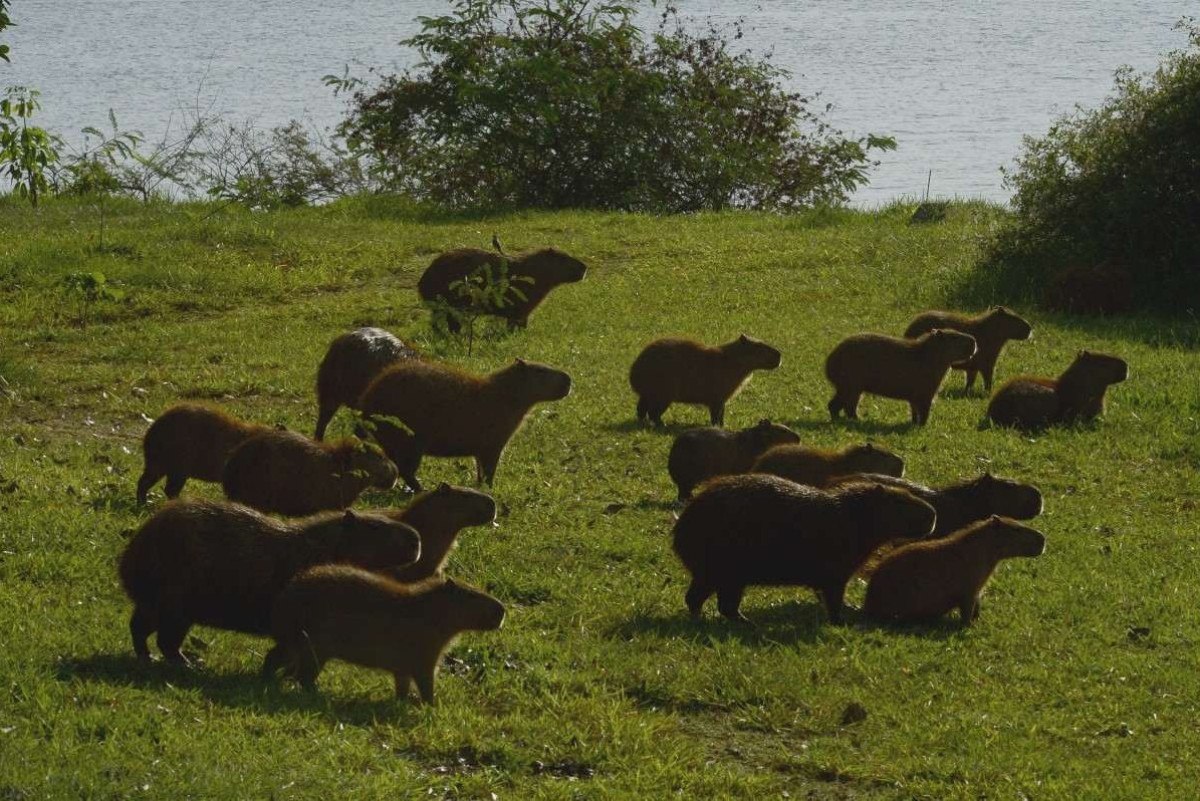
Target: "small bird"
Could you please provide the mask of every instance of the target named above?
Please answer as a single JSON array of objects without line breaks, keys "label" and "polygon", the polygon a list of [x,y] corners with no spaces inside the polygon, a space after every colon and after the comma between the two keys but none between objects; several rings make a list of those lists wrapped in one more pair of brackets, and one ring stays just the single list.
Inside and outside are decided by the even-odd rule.
[{"label": "small bird", "polygon": [[494,232],[492,238],[492,245],[497,252],[503,255],[505,255],[500,241],[498,237],[497,233]]}]

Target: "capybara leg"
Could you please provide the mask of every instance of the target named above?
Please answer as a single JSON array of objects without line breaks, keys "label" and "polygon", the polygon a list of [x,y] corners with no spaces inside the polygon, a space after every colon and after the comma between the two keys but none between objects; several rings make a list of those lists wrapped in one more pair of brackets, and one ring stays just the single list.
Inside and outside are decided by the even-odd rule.
[{"label": "capybara leg", "polygon": [[927,421],[929,416],[932,403],[932,399],[910,400],[910,405],[912,422],[918,425],[924,425]]},{"label": "capybara leg", "polygon": [[831,623],[840,624],[843,618],[845,584],[826,587],[821,590],[821,594],[825,605],[828,617]]},{"label": "capybara leg", "polygon": [[992,389],[995,365],[994,360],[991,363],[984,365],[981,369],[985,391],[990,394]]},{"label": "capybara leg", "polygon": [[187,475],[172,474],[167,477],[165,488],[165,493],[169,499],[176,499],[180,494],[187,480]]},{"label": "capybara leg", "polygon": [[337,410],[337,406],[329,408],[323,406],[319,409],[314,438],[319,441],[324,439],[323,438],[328,425],[331,421]]},{"label": "capybara leg", "polygon": [[478,483],[485,483],[490,486],[493,485],[495,473],[500,459],[500,452],[483,454],[476,457],[477,479]]},{"label": "capybara leg", "polygon": [[146,503],[149,490],[166,474],[159,471],[153,471],[147,466],[139,479],[137,486],[137,500],[140,505]]},{"label": "capybara leg", "polygon": [[724,403],[709,405],[710,417],[710,421],[713,426],[720,427],[724,426]]},{"label": "capybara leg", "polygon": [[445,321],[447,330],[453,334],[458,334],[462,328],[461,322],[452,314],[446,316]]},{"label": "capybara leg", "polygon": [[408,673],[396,672],[394,675],[395,694],[398,699],[404,699],[408,697],[412,682],[412,678]]},{"label": "capybara leg", "polygon": [[750,622],[740,611],[740,606],[745,590],[745,585],[728,585],[717,590],[719,612],[726,618],[741,622]]},{"label": "capybara leg", "polygon": [[636,413],[636,417],[639,422],[647,419],[649,412],[649,406],[645,399],[639,396]]},{"label": "capybara leg", "polygon": [[435,668],[432,666],[416,673],[413,677],[422,701],[429,705],[435,705],[434,694],[434,674]]},{"label": "capybara leg", "polygon": [[830,414],[832,420],[837,420],[842,410],[841,402],[839,396],[835,394],[835,396],[831,399],[827,405],[827,408]]},{"label": "capybara leg", "polygon": [[666,403],[650,405],[648,414],[651,420],[654,425],[661,428],[665,425],[661,417],[669,407],[671,402]]},{"label": "capybara leg", "polygon": [[155,631],[156,626],[154,613],[148,611],[142,606],[135,606],[129,623],[134,651],[139,661],[145,663],[150,661],[150,655],[147,643],[148,636]]},{"label": "capybara leg", "polygon": [[860,391],[844,397],[842,404],[848,418],[854,420],[858,420],[858,409],[862,394]]},{"label": "capybara leg", "polygon": [[685,602],[690,614],[694,618],[699,618],[702,613],[703,606],[715,591],[715,589],[702,583],[696,579],[693,579],[685,595]]},{"label": "capybara leg", "polygon": [[164,618],[160,615],[159,625],[156,639],[160,651],[167,662],[180,665],[187,665],[188,661],[180,650],[191,625],[190,621],[176,619]]},{"label": "capybara leg", "polygon": [[272,680],[285,665],[290,661],[290,652],[281,644],[277,643],[269,650],[265,656],[261,673],[263,680]]},{"label": "capybara leg", "polygon": [[977,372],[976,367],[965,367],[966,380],[965,391],[969,394],[973,389]]},{"label": "capybara leg", "polygon": [[978,616],[979,609],[978,600],[973,596],[962,601],[959,606],[960,619],[961,623],[964,627],[971,625]]},{"label": "capybara leg", "polygon": [[691,498],[692,494],[692,490],[690,489],[679,488],[677,496],[677,501],[681,502],[685,502]]}]

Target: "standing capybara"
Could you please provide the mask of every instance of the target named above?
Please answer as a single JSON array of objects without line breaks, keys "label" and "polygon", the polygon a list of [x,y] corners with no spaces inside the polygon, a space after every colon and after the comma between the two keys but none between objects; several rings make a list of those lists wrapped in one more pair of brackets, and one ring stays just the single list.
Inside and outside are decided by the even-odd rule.
[{"label": "standing capybara", "polygon": [[412,526],[421,537],[421,556],[414,564],[388,571],[391,577],[402,582],[418,581],[441,571],[456,541],[458,533],[465,527],[486,525],[496,520],[496,503],[491,496],[476,490],[443,483],[434,490],[417,495],[403,510],[387,512],[388,516]]},{"label": "standing capybara", "polygon": [[397,468],[377,446],[354,438],[348,438],[333,442],[320,442],[295,432],[270,430],[250,437],[230,453],[222,474],[223,489],[229,499],[264,512],[296,516],[349,507],[368,486],[388,490],[396,483]]},{"label": "standing capybara", "polygon": [[323,563],[350,563],[369,569],[385,569],[414,563],[420,555],[420,537],[412,527],[378,514],[331,513],[286,523],[236,504],[177,501],[165,505],[143,524],[127,545],[119,560],[119,575],[125,591],[134,604],[130,627],[134,649],[140,660],[149,660],[146,638],[157,630],[157,643],[164,658],[172,662],[186,662],[179,649],[193,623],[255,634],[269,634],[271,603],[289,579],[306,568]]},{"label": "standing capybara", "polygon": [[1127,362],[1115,356],[1081,350],[1073,362],[1057,379],[1023,376],[1012,379],[999,388],[990,401],[986,414],[987,418],[998,425],[1034,429],[1053,424],[1092,420],[1104,412],[1105,392],[1109,386],[1127,380],[1129,373]]},{"label": "standing capybara", "polygon": [[968,392],[973,388],[977,372],[982,375],[986,392],[992,391],[995,366],[1004,344],[1010,340],[1028,340],[1032,333],[1032,327],[1027,321],[1003,306],[993,306],[989,311],[975,316],[969,316],[952,312],[932,311],[921,314],[910,323],[904,334],[905,338],[916,338],[935,329],[945,329],[954,330],[971,335],[976,341],[977,349],[975,355],[966,361],[953,364],[952,368],[966,370],[966,388]]},{"label": "standing capybara", "polygon": [[341,335],[334,339],[319,367],[317,378],[318,415],[315,433],[316,440],[323,439],[327,426],[339,408],[344,405],[352,409],[358,409],[358,400],[371,381],[386,367],[401,360],[419,358],[419,353],[396,337],[381,328],[363,327]]},{"label": "standing capybara", "polygon": [[[361,411],[370,421],[373,435],[396,465],[409,487],[418,492],[421,487],[416,474],[422,455],[475,457],[478,480],[491,484],[503,449],[535,403],[564,399],[571,391],[571,379],[566,373],[542,364],[516,359],[513,364],[486,376],[475,376],[447,365],[420,361],[402,362],[387,369],[373,381],[361,398]],[[385,418],[394,418],[410,430],[405,432]]]},{"label": "standing capybara", "polygon": [[[464,309],[471,307],[466,295],[456,293],[454,285],[485,269],[489,271],[493,282],[498,280],[502,265],[506,265],[509,288],[502,305],[491,305],[473,310],[507,319],[510,327],[527,325],[529,316],[556,286],[581,281],[586,275],[587,267],[583,262],[557,249],[550,248],[518,256],[510,256],[480,249],[466,248],[443,253],[434,260],[419,279],[417,287],[420,296],[425,302],[442,301],[455,308]],[[460,327],[457,320],[451,319],[447,323],[451,331],[457,331]]]},{"label": "standing capybara", "polygon": [[662,415],[672,403],[698,404],[708,408],[712,426],[723,426],[725,404],[736,394],[754,370],[773,370],[781,364],[781,352],[765,343],[742,334],[735,340],[712,348],[691,340],[676,338],[664,338],[649,343],[633,362],[630,372],[630,385],[638,396],[637,420],[649,419],[656,425],[663,426]]},{"label": "standing capybara", "polygon": [[137,484],[137,501],[145,504],[150,488],[166,476],[165,494],[172,499],[179,495],[187,479],[191,478],[220,483],[225,464],[230,453],[250,436],[273,430],[267,426],[244,423],[218,409],[196,404],[179,404],[168,409],[152,423],[143,438],[144,470]]},{"label": "standing capybara", "polygon": [[357,665],[385,670],[394,675],[396,697],[406,697],[414,680],[423,702],[434,704],[434,679],[443,654],[463,631],[489,631],[502,627],[506,609],[497,599],[477,589],[440,575],[414,584],[403,584],[384,576],[351,567],[326,565],[306,571],[291,581],[275,601],[272,617],[272,631],[277,642],[264,659],[263,676],[271,679],[281,668],[289,667],[306,689],[314,689],[317,677],[327,660],[340,659]]},{"label": "standing capybara", "polygon": [[901,457],[881,447],[868,443],[863,445],[851,446],[841,451],[834,451],[803,446],[796,444],[774,446],[764,453],[752,465],[751,472],[775,475],[797,483],[820,488],[824,487],[836,477],[852,473],[878,473],[888,476],[903,477],[905,465]]},{"label": "standing capybara", "polygon": [[745,620],[739,609],[744,590],[751,585],[811,587],[822,596],[830,621],[841,622],[845,585],[872,551],[890,539],[926,536],[935,526],[934,508],[903,490],[879,485],[855,484],[828,493],[769,475],[749,474],[715,478],[685,507],[674,528],[674,550],[693,578],[684,599],[691,614],[698,617],[706,600],[715,592],[720,613],[730,619]]},{"label": "standing capybara", "polygon": [[910,543],[897,548],[880,562],[868,584],[863,612],[880,621],[904,623],[934,620],[957,607],[963,627],[969,626],[979,614],[979,599],[984,587],[1000,560],[1017,557],[1035,557],[1044,552],[1045,538],[1040,532],[1010,519],[994,516],[959,530],[946,538]]},{"label": "standing capybara", "polygon": [[826,358],[825,375],[835,388],[835,394],[827,406],[832,418],[836,419],[842,411],[851,419],[856,419],[859,400],[864,392],[907,401],[910,406],[912,422],[922,425],[927,421],[931,406],[940,386],[952,364],[970,359],[976,351],[975,338],[961,332],[936,329],[912,340],[877,334],[859,334],[843,339]]},{"label": "standing capybara", "polygon": [[674,440],[668,459],[668,471],[678,490],[678,497],[681,501],[690,498],[695,487],[702,482],[713,477],[747,472],[760,454],[774,445],[799,442],[799,435],[785,426],[763,419],[758,424],[735,432],[713,427],[691,429],[682,433]]}]

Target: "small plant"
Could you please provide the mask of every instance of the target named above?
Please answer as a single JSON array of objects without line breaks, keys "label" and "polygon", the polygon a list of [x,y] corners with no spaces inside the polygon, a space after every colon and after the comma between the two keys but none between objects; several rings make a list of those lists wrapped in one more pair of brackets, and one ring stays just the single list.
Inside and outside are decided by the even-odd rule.
[{"label": "small plant", "polygon": [[97,271],[92,272],[79,272],[66,275],[62,280],[62,286],[67,294],[80,300],[82,304],[80,319],[81,324],[86,325],[88,321],[90,311],[93,305],[100,301],[119,302],[125,299],[125,292],[110,283],[104,273]]},{"label": "small plant", "polygon": [[137,159],[137,146],[142,140],[140,133],[120,130],[115,114],[110,108],[109,115],[111,135],[106,135],[98,129],[90,126],[82,129],[85,138],[83,151],[70,159],[64,171],[67,177],[67,184],[64,191],[93,198],[99,217],[98,251],[105,252],[106,212],[106,199],[125,188],[119,176],[123,163]]},{"label": "small plant", "polygon": [[494,315],[516,302],[527,299],[519,284],[530,284],[534,280],[528,276],[509,276],[508,258],[501,257],[494,270],[488,263],[483,265],[463,279],[450,283],[448,289],[457,302],[451,302],[441,298],[426,303],[431,311],[431,325],[436,333],[457,333],[465,327],[467,336],[467,353],[471,356],[475,334],[475,324],[480,316]]},{"label": "small plant", "polygon": [[39,196],[49,189],[48,174],[59,159],[60,140],[42,128],[30,124],[29,119],[41,108],[38,98],[40,93],[36,90],[20,86],[8,87],[0,105],[0,172],[12,182],[13,189],[20,197],[28,197],[33,207],[37,208]]}]

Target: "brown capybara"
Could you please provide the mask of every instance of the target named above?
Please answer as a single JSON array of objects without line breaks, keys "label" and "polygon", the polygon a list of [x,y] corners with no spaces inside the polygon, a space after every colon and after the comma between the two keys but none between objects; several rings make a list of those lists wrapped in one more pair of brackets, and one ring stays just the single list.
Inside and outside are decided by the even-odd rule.
[{"label": "brown capybara", "polygon": [[191,478],[220,483],[227,458],[236,447],[252,435],[272,431],[271,427],[242,422],[218,409],[198,404],[179,404],[168,409],[151,424],[143,438],[144,470],[137,484],[137,501],[145,504],[150,489],[165,476],[165,494],[172,499],[179,495],[187,479]]},{"label": "brown capybara", "polygon": [[1029,429],[1036,429],[1050,425],[1092,420],[1104,412],[1105,392],[1109,386],[1126,380],[1129,374],[1128,364],[1117,356],[1081,350],[1073,362],[1057,379],[1024,376],[1011,379],[998,389],[989,403],[985,417],[998,425]]},{"label": "brown capybara", "polygon": [[362,666],[381,669],[393,673],[397,697],[406,697],[413,681],[424,703],[434,704],[434,681],[442,656],[458,635],[466,631],[488,631],[501,628],[506,610],[499,600],[475,588],[441,575],[408,585],[355,567],[327,565],[308,570],[291,581],[275,601],[272,616],[272,630],[276,643],[264,659],[263,676],[270,679],[282,668],[288,667],[306,689],[314,689],[317,677],[327,660],[338,659]]},{"label": "brown capybara", "polygon": [[1025,320],[1003,306],[994,306],[988,311],[974,317],[952,312],[932,311],[921,314],[912,321],[903,335],[911,340],[935,329],[946,329],[959,331],[971,335],[976,341],[977,349],[975,355],[966,361],[953,364],[952,368],[966,371],[966,389],[968,393],[973,387],[977,373],[982,375],[985,389],[989,393],[992,389],[995,366],[1004,344],[1010,340],[1028,340],[1032,333],[1032,326]]},{"label": "brown capybara", "polygon": [[720,613],[730,619],[745,620],[738,608],[747,585],[809,586],[821,595],[831,622],[841,621],[845,586],[862,563],[878,546],[892,539],[923,537],[935,528],[934,508],[903,490],[881,485],[855,484],[827,492],[761,473],[713,478],[685,507],[674,528],[674,550],[693,578],[684,599],[693,617],[699,616],[706,600],[715,592]]},{"label": "brown capybara", "polygon": [[229,499],[264,512],[295,516],[349,507],[368,486],[387,490],[394,485],[398,475],[396,467],[377,446],[352,437],[332,442],[320,442],[295,432],[271,430],[254,435],[235,448],[229,456],[222,474],[223,489]]},{"label": "brown capybara", "polygon": [[712,348],[692,340],[677,338],[664,338],[652,342],[645,347],[633,362],[630,372],[630,385],[638,397],[637,420],[648,419],[658,426],[663,425],[662,415],[672,403],[698,404],[708,408],[712,426],[723,426],[725,404],[739,391],[754,370],[773,370],[781,364],[781,352],[765,343],[742,334],[735,340]]},{"label": "brown capybara", "polygon": [[975,338],[961,332],[936,329],[913,340],[878,334],[859,334],[843,339],[826,358],[825,375],[835,388],[835,394],[827,406],[835,421],[842,411],[851,419],[856,419],[859,400],[864,392],[907,401],[910,406],[912,422],[922,425],[927,421],[932,403],[951,365],[970,359],[976,351]]},{"label": "brown capybara", "polygon": [[980,594],[1001,559],[1019,557],[1035,557],[1044,552],[1045,538],[1040,532],[1008,518],[993,516],[968,526],[944,538],[910,543],[897,548],[878,565],[868,584],[863,612],[876,620],[899,623],[920,622],[935,619],[957,608],[963,626],[969,626],[978,615]]},{"label": "brown capybara", "polygon": [[1044,295],[1045,306],[1053,310],[1072,314],[1111,315],[1128,312],[1132,308],[1134,296],[1134,286],[1133,277],[1129,270],[1112,260],[1107,260],[1093,267],[1078,265],[1069,267],[1057,273],[1046,288]]},{"label": "brown capybara", "polygon": [[[456,293],[453,285],[484,269],[489,270],[493,281],[497,280],[502,265],[507,265],[507,276],[511,286],[502,305],[491,305],[475,311],[505,318],[511,327],[526,327],[530,315],[554,288],[562,284],[577,282],[585,277],[588,267],[581,261],[557,249],[549,248],[518,256],[512,256],[480,249],[466,248],[444,253],[436,257],[420,278],[417,285],[419,295],[426,302],[440,300],[456,308],[468,308],[470,303],[463,295]],[[461,327],[456,320],[450,319],[447,324],[453,332]]]},{"label": "brown capybara", "polygon": [[[361,410],[370,423],[372,434],[399,469],[399,474],[415,492],[422,488],[415,474],[423,455],[476,458],[477,480],[491,484],[503,449],[535,403],[564,399],[571,391],[571,379],[566,373],[543,364],[517,359],[509,366],[485,376],[476,376],[447,365],[421,361],[402,362],[386,369],[371,384],[361,398]],[[410,430],[404,431],[387,418],[394,418]]]},{"label": "brown capybara", "polygon": [[318,417],[314,436],[318,440],[323,439],[327,426],[341,406],[357,409],[358,400],[371,381],[386,367],[401,360],[419,358],[418,352],[390,333],[380,328],[364,327],[341,335],[334,339],[319,367],[317,381]]},{"label": "brown capybara", "polygon": [[905,465],[901,457],[879,446],[869,443],[862,445],[851,446],[839,451],[834,451],[791,444],[780,445],[770,448],[755,461],[750,472],[771,474],[805,485],[822,488],[836,477],[852,473],[876,473],[898,477],[903,476]]},{"label": "brown capybara", "polygon": [[143,661],[150,659],[146,638],[157,630],[157,643],[164,658],[172,662],[186,662],[179,649],[193,623],[263,635],[270,633],[270,609],[276,595],[293,576],[311,566],[327,563],[350,563],[369,569],[386,569],[414,563],[420,555],[420,537],[413,527],[378,514],[328,513],[286,523],[241,505],[195,501],[169,502],[147,520],[129,542],[119,560],[119,574],[124,589],[135,605],[129,626],[136,655]]},{"label": "brown capybara", "polygon": [[761,453],[774,445],[799,442],[799,435],[785,426],[763,419],[758,424],[735,432],[713,427],[690,429],[675,438],[668,459],[668,471],[678,490],[678,499],[682,501],[691,497],[693,489],[702,482],[713,477],[747,472]]},{"label": "brown capybara", "polygon": [[399,581],[410,582],[421,580],[441,571],[463,527],[486,525],[494,521],[496,516],[496,503],[490,495],[476,490],[443,483],[434,490],[417,495],[403,510],[386,512],[389,516],[413,527],[421,536],[421,556],[414,564],[388,571],[388,575]]}]

